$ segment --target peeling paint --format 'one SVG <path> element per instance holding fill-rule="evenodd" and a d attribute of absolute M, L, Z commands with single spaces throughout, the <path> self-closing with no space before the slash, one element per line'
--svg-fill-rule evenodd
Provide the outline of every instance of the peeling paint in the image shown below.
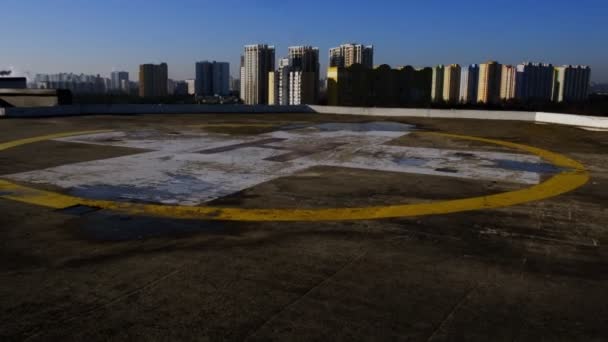
<path fill-rule="evenodd" d="M 12 175 L 7 178 L 33 183 L 47 183 L 66 189 L 68 194 L 80 197 L 102 200 L 196 206 L 280 177 L 288 176 L 315 166 L 330 166 L 508 182 L 524 184 L 539 184 L 541 174 L 554 171 L 542 163 L 538 156 L 513 153 L 478 151 L 459 151 L 417 147 L 385 145 L 390 141 L 408 134 L 414 130 L 415 126 L 390 122 L 370 122 L 366 123 L 327 123 L 271 132 L 254 136 L 237 136 L 197 131 L 164 132 L 150 129 L 124 132 L 107 132 L 57 139 L 62 141 L 128 147 L 148 150 L 149 152 L 108 159 L 77 163 Z"/>

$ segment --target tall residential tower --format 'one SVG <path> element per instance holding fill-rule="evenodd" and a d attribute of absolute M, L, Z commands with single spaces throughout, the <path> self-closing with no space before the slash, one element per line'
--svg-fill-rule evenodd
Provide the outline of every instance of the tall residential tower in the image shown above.
<path fill-rule="evenodd" d="M 479 65 L 473 64 L 466 67 L 462 68 L 461 72 L 460 89 L 460 102 L 465 103 L 477 103 L 478 88 L 479 76 Z"/>
<path fill-rule="evenodd" d="M 554 101 L 559 102 L 574 102 L 586 100 L 588 96 L 591 69 L 587 66 L 574 66 L 568 65 L 555 68 Z"/>
<path fill-rule="evenodd" d="M 460 65 L 456 64 L 452 64 L 445 67 L 444 71 L 443 88 L 443 100 L 450 103 L 454 103 L 459 101 L 460 89 L 460 85 L 461 69 Z"/>
<path fill-rule="evenodd" d="M 139 93 L 140 97 L 160 97 L 168 95 L 168 67 L 166 63 L 162 63 L 158 65 L 148 64 L 140 65 L 139 74 Z"/>
<path fill-rule="evenodd" d="M 348 67 L 354 64 L 360 64 L 368 68 L 373 68 L 374 58 L 373 59 L 374 52 L 374 48 L 372 45 L 366 46 L 359 44 L 350 43 L 340 45 L 339 47 L 331 48 L 329 54 L 330 56 L 329 67 Z"/>
<path fill-rule="evenodd" d="M 444 85 L 445 67 L 442 65 L 438 65 L 432 68 L 432 77 L 431 100 L 433 102 L 439 102 L 443 100 L 443 91 Z"/>
<path fill-rule="evenodd" d="M 264 44 L 257 44 L 255 45 L 246 45 L 244 48 L 244 62 L 242 83 L 243 93 L 241 96 L 245 103 L 250 105 L 263 104 L 267 104 L 268 100 L 269 86 L 268 81 L 269 73 L 274 71 L 275 63 L 275 47 Z"/>
<path fill-rule="evenodd" d="M 554 66 L 550 64 L 532 63 L 524 63 L 517 65 L 516 82 L 516 97 L 518 100 L 526 102 L 531 101 L 536 101 L 547 102 L 551 101 L 553 93 Z"/>
<path fill-rule="evenodd" d="M 480 65 L 479 72 L 478 93 L 477 100 L 482 103 L 489 104 L 495 104 L 500 102 L 501 74 L 501 65 L 493 60 Z"/>
<path fill-rule="evenodd" d="M 230 92 L 230 87 L 229 82 L 230 78 L 229 71 L 229 63 L 225 62 L 215 62 L 204 61 L 196 63 L 196 71 L 195 92 L 197 96 L 227 96 Z"/>

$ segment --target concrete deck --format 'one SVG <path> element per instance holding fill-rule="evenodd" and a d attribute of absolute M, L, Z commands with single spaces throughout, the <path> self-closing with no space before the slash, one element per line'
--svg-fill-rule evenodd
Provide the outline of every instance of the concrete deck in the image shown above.
<path fill-rule="evenodd" d="M 0 193 L 0 339 L 37 341 L 60 340 L 185 340 L 409 340 L 414 341 L 487 340 L 608 340 L 608 134 L 569 127 L 509 121 L 348 116 L 322 114 L 99 116 L 0 120 L 0 143 L 67 132 L 102 130 L 136 133 L 132 138 L 81 136 L 45 140 L 0 150 L 0 180 L 21 187 L 79 199 L 137 206 L 157 205 L 167 200 L 104 192 L 82 192 L 82 186 L 92 182 L 90 165 L 102 164 L 105 175 L 115 171 L 106 165 L 120 165 L 125 181 L 131 182 L 129 165 L 157 171 L 168 164 L 139 162 L 145 156 L 195 158 L 200 168 L 187 170 L 200 181 L 209 173 L 209 157 L 246 149 L 243 159 L 262 152 L 263 165 L 305 165 L 277 177 L 263 178 L 241 189 L 223 184 L 213 187 L 220 196 L 204 197 L 196 186 L 177 205 L 201 205 L 219 215 L 225 207 L 247 210 L 314 210 L 414 205 L 488 196 L 523 190 L 548 181 L 564 170 L 535 155 L 502 145 L 433 134 L 429 132 L 472 136 L 525 145 L 552 152 L 582 163 L 591 178 L 582 186 L 558 196 L 501 207 L 436 215 L 397 217 L 371 220 L 229 221 L 208 215 L 198 218 L 152 212 L 144 215 L 91 206 L 64 208 L 33 204 L 9 198 L 16 194 Z M 361 123 L 383 121 L 414 125 L 409 133 L 367 137 L 358 149 L 356 139 L 336 142 L 313 139 L 301 141 L 278 133 L 330 123 Z M 216 137 L 239 143 L 215 145 L 216 139 L 192 149 L 172 149 L 151 139 L 146 149 L 136 132 L 158 132 L 158 137 L 186 134 Z M 393 154 L 412 157 L 397 166 L 368 160 L 396 160 Z M 433 157 L 433 151 L 449 151 L 447 156 Z M 367 159 L 348 159 L 363 152 Z M 116 186 L 110 176 L 103 184 Z"/>

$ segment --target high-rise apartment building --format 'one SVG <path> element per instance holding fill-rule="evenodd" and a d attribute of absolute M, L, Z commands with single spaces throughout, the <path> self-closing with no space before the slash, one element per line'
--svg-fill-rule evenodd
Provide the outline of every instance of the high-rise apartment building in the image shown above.
<path fill-rule="evenodd" d="M 229 81 L 230 77 L 229 68 L 229 63 L 226 62 L 206 61 L 196 63 L 196 71 L 195 92 L 197 96 L 228 96 L 230 92 L 230 86 Z"/>
<path fill-rule="evenodd" d="M 162 63 L 158 65 L 148 64 L 140 65 L 139 72 L 139 95 L 142 97 L 152 97 L 167 96 L 168 92 L 168 67 L 166 63 Z"/>
<path fill-rule="evenodd" d="M 310 104 L 316 104 L 319 97 L 319 80 L 320 76 L 319 49 L 311 46 L 294 46 L 288 48 L 289 85 L 289 105 Z"/>
<path fill-rule="evenodd" d="M 366 46 L 359 44 L 350 43 L 340 45 L 339 47 L 331 48 L 329 54 L 329 67 L 349 67 L 354 64 L 360 64 L 368 68 L 373 68 L 374 54 L 374 49 L 372 45 Z"/>
<path fill-rule="evenodd" d="M 432 68 L 432 80 L 431 97 L 431 101 L 435 102 L 439 102 L 443 100 L 444 76 L 445 78 L 445 67 L 442 65 L 438 65 Z"/>
<path fill-rule="evenodd" d="M 113 91 L 127 92 L 129 91 L 128 87 L 125 87 L 125 83 L 127 86 L 129 83 L 129 73 L 124 71 L 113 71 L 111 74 L 111 80 L 110 89 Z"/>
<path fill-rule="evenodd" d="M 268 81 L 269 73 L 274 71 L 275 63 L 275 47 L 264 44 L 258 44 L 256 45 L 246 45 L 244 49 L 244 68 L 243 70 L 244 76 L 241 80 L 243 89 L 241 96 L 245 103 L 252 105 L 268 103 L 268 98 L 269 86 Z"/>
<path fill-rule="evenodd" d="M 281 58 L 278 63 L 279 65 L 277 70 L 273 72 L 269 73 L 269 104 L 276 105 L 289 105 L 289 97 L 290 93 L 289 88 L 290 63 L 288 58 Z"/>
<path fill-rule="evenodd" d="M 502 65 L 501 75 L 500 98 L 502 100 L 510 100 L 516 98 L 516 67 L 509 65 Z"/>
<path fill-rule="evenodd" d="M 459 101 L 460 89 L 460 85 L 461 69 L 460 65 L 456 64 L 452 64 L 444 67 L 443 92 L 443 100 L 447 102 L 454 103 Z"/>
<path fill-rule="evenodd" d="M 244 86 L 245 88 L 245 80 L 244 82 L 245 76 L 244 59 L 244 55 L 241 55 L 240 60 L 239 82 L 239 95 L 240 99 L 244 101 L 244 97 L 245 91 Z"/>
<path fill-rule="evenodd" d="M 530 63 L 524 63 L 517 66 L 516 83 L 516 98 L 521 101 L 536 101 L 547 102 L 551 101 L 553 94 L 554 68 L 552 64 Z"/>
<path fill-rule="evenodd" d="M 590 78 L 591 69 L 587 66 L 574 66 L 568 65 L 555 68 L 554 87 L 554 101 L 559 102 L 572 102 L 583 101 L 587 99 L 589 90 Z"/>
<path fill-rule="evenodd" d="M 477 98 L 478 102 L 489 104 L 495 104 L 500 102 L 501 74 L 501 65 L 493 60 L 480 65 L 479 70 L 478 97 Z"/>
<path fill-rule="evenodd" d="M 195 79 L 189 79 L 184 81 L 187 83 L 188 95 L 195 95 L 195 86 L 196 82 Z"/>
<path fill-rule="evenodd" d="M 479 76 L 479 65 L 473 64 L 468 66 L 461 69 L 460 92 L 459 101 L 463 103 L 477 103 L 478 88 Z"/>

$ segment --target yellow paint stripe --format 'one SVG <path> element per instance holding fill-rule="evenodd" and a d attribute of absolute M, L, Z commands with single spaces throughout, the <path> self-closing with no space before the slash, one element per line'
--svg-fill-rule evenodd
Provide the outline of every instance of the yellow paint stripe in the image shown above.
<path fill-rule="evenodd" d="M 22 145 L 49 140 L 62 138 L 66 137 L 73 136 L 88 134 L 102 133 L 109 132 L 109 130 L 91 130 L 93 131 L 70 132 L 66 133 L 62 133 L 52 134 L 41 136 L 17 140 L 3 143 L 0 143 L 0 151 L 16 147 Z"/>
<path fill-rule="evenodd" d="M 590 177 L 582 164 L 563 155 L 531 146 L 498 140 L 440 133 L 429 133 L 447 137 L 488 143 L 521 150 L 534 154 L 558 166 L 569 170 L 556 175 L 542 183 L 525 189 L 491 195 L 463 199 L 412 204 L 364 207 L 360 208 L 296 209 L 254 209 L 232 208 L 202 206 L 195 207 L 129 203 L 88 199 L 39 190 L 19 185 L 6 181 L 0 181 L 0 191 L 11 193 L 2 197 L 22 202 L 53 208 L 63 208 L 78 204 L 97 207 L 135 215 L 144 215 L 185 219 L 199 219 L 241 221 L 325 221 L 391 218 L 453 213 L 473 210 L 497 208 L 550 198 L 573 190 L 587 183 Z M 73 135 L 89 134 L 93 132 L 76 132 L 20 140 L 0 145 L 0 150 L 29 143 Z"/>

